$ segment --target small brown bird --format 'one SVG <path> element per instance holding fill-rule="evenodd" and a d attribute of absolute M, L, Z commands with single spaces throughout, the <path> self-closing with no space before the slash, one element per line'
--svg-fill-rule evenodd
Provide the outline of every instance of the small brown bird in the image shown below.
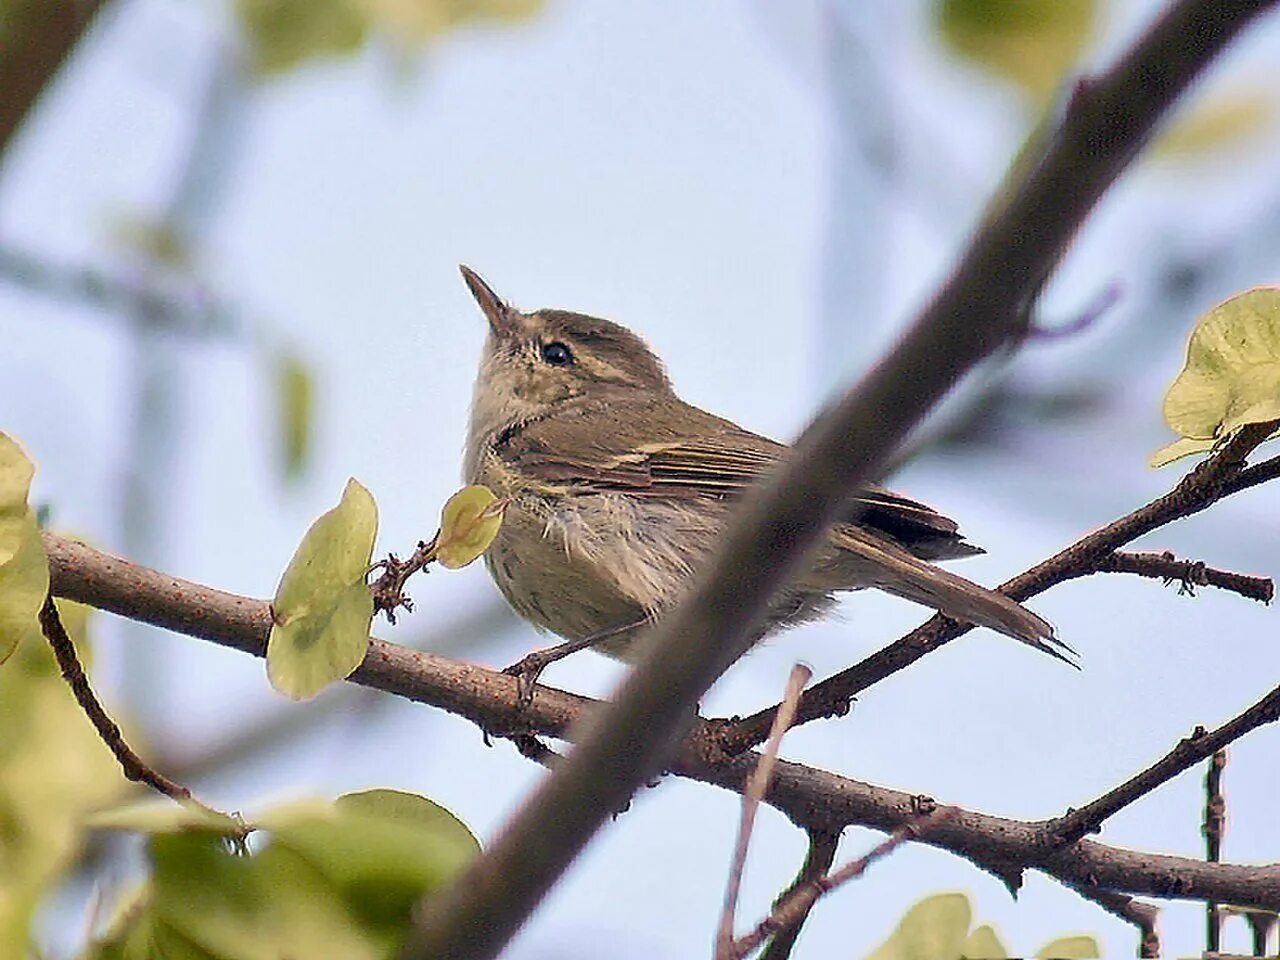
<path fill-rule="evenodd" d="M 661 363 L 641 339 L 615 322 L 560 310 L 519 311 L 505 304 L 476 273 L 463 265 L 462 273 L 490 326 L 475 386 L 464 466 L 467 482 L 483 484 L 510 501 L 497 537 L 485 556 L 490 573 L 508 602 L 524 619 L 571 642 L 532 655 L 511 669 L 530 683 L 548 662 L 587 645 L 626 660 L 632 635 L 677 601 L 724 531 L 735 500 L 789 454 L 789 448 L 684 402 L 675 393 Z M 833 605 L 835 591 L 874 587 L 936 609 L 956 619 L 995 629 L 1069 663 L 1049 624 L 1013 600 L 931 564 L 983 552 L 963 539 L 955 522 L 923 504 L 874 484 L 849 498 L 850 521 L 837 524 L 806 574 L 776 598 L 766 631 L 813 619 Z"/>

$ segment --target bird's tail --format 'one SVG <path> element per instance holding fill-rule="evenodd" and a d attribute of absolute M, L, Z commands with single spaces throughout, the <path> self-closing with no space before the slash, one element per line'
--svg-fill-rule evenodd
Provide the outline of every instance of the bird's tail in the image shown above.
<path fill-rule="evenodd" d="M 859 585 L 868 585 L 933 608 L 954 619 L 993 629 L 1078 668 L 1073 658 L 1078 655 L 1070 646 L 1055 637 L 1052 625 L 1011 598 L 920 559 L 895 543 L 853 526 L 843 525 L 835 533 L 834 541 L 841 549 L 842 561 L 852 560 L 858 572 Z"/>

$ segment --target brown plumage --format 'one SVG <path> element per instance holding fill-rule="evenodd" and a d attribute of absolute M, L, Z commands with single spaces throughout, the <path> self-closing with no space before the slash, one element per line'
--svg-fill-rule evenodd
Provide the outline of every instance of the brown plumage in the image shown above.
<path fill-rule="evenodd" d="M 465 266 L 462 271 L 491 325 L 474 397 L 465 468 L 468 482 L 483 483 L 510 500 L 499 535 L 485 557 L 492 576 L 514 609 L 534 624 L 572 640 L 658 616 L 678 598 L 725 528 L 733 501 L 789 454 L 789 448 L 682 401 L 675 395 L 660 361 L 635 334 L 610 321 L 554 309 L 525 314 L 507 306 Z M 837 524 L 808 572 L 775 600 L 769 628 L 815 618 L 829 607 L 836 591 L 873 587 L 928 605 L 956 618 L 996 629 L 1062 659 L 1065 648 L 1045 621 L 1008 598 L 931 564 L 982 552 L 962 538 L 955 522 L 923 504 L 872 484 L 849 499 L 850 521 Z M 630 630 L 601 645 L 607 653 L 626 657 Z"/>

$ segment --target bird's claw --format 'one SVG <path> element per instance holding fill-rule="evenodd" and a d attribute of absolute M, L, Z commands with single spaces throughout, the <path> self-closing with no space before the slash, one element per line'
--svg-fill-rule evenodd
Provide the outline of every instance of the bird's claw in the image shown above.
<path fill-rule="evenodd" d="M 543 651 L 534 651 L 503 670 L 503 674 L 515 677 L 518 682 L 518 707 L 523 710 L 531 705 L 538 679 L 543 671 L 553 661 L 545 656 Z"/>

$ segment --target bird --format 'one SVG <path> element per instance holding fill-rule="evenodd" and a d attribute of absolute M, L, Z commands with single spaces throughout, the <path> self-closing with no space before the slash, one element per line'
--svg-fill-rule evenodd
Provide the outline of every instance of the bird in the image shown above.
<path fill-rule="evenodd" d="M 472 397 L 463 468 L 467 483 L 487 485 L 506 504 L 500 529 L 484 556 L 491 577 L 513 610 L 536 627 L 564 638 L 564 643 L 529 655 L 506 671 L 521 677 L 523 700 L 546 664 L 585 646 L 622 660 L 635 659 L 634 637 L 678 601 L 727 528 L 735 502 L 789 456 L 790 448 L 686 402 L 677 395 L 660 359 L 639 336 L 617 322 L 556 308 L 522 312 L 501 299 L 479 274 L 463 264 L 462 275 L 489 325 Z M 870 483 L 847 498 L 847 518 L 835 523 L 807 570 L 774 599 L 760 636 L 825 615 L 842 591 L 872 587 L 932 608 L 958 621 L 989 627 L 1072 665 L 1075 651 L 1056 637 L 1051 624 L 1014 600 L 935 565 L 984 552 L 963 537 L 956 522 L 919 501 Z"/>

